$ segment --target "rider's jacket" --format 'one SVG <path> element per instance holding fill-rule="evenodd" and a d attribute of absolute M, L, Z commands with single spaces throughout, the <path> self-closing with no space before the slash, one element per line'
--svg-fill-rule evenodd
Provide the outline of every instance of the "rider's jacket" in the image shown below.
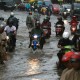
<path fill-rule="evenodd" d="M 58 45 L 64 46 L 71 45 L 72 45 L 72 41 L 68 39 L 61 38 L 58 43 Z"/>
<path fill-rule="evenodd" d="M 41 26 L 41 28 L 44 28 L 44 26 L 48 26 L 46 27 L 49 28 L 51 27 L 51 22 L 43 22 Z"/>
<path fill-rule="evenodd" d="M 35 34 L 42 35 L 43 34 L 43 30 L 41 29 L 34 28 L 33 30 L 32 28 L 31 35 Z"/>
<path fill-rule="evenodd" d="M 14 26 L 11 27 L 7 26 L 6 26 L 4 30 L 6 33 L 12 32 L 16 31 L 16 27 Z"/>
<path fill-rule="evenodd" d="M 9 25 L 10 21 L 13 21 L 13 25 L 16 26 L 18 26 L 18 22 L 19 22 L 17 18 L 13 16 L 10 16 L 7 21 L 7 25 Z"/>
<path fill-rule="evenodd" d="M 62 80 L 80 80 L 80 70 L 77 70 L 71 69 L 65 73 L 63 77 L 64 78 L 59 79 Z"/>

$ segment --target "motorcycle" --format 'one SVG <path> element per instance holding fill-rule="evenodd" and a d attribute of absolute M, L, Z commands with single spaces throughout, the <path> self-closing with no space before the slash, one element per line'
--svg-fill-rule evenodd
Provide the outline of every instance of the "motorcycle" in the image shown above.
<path fill-rule="evenodd" d="M 14 32 L 11 32 L 7 34 L 7 51 L 13 51 L 15 48 L 16 39 L 15 38 Z"/>
<path fill-rule="evenodd" d="M 72 23 L 70 28 L 71 32 L 71 34 L 73 34 L 77 31 L 77 27 L 76 23 Z"/>
<path fill-rule="evenodd" d="M 34 51 L 39 48 L 40 48 L 40 35 L 35 34 L 33 35 L 32 36 L 32 41 L 31 46 Z"/>
<path fill-rule="evenodd" d="M 56 33 L 56 37 L 61 36 L 62 36 L 63 32 L 64 32 L 63 25 L 59 24 L 57 24 L 56 27 L 55 31 Z"/>
<path fill-rule="evenodd" d="M 63 18 L 66 19 L 67 17 L 67 12 L 63 12 Z"/>
<path fill-rule="evenodd" d="M 51 32 L 51 28 L 49 28 L 46 26 L 44 26 L 43 28 L 44 34 L 45 39 L 46 38 L 50 38 Z"/>

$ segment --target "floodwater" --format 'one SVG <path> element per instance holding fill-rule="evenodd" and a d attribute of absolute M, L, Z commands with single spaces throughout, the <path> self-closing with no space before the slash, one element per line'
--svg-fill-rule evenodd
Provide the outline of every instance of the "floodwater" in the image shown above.
<path fill-rule="evenodd" d="M 10 53 L 9 52 L 10 56 L 10 57 L 8 61 L 5 61 L 5 65 L 0 65 L 0 80 L 59 80 L 60 75 L 59 77 L 58 73 L 59 71 L 57 69 L 56 62 L 58 62 L 57 53 L 60 50 L 57 47 L 57 45 L 59 38 L 56 38 L 55 36 L 55 32 L 54 23 L 56 23 L 57 19 L 57 17 L 53 15 L 51 17 L 51 22 L 52 34 L 50 39 L 46 40 L 46 42 L 44 46 L 43 50 L 38 50 L 35 52 L 31 50 L 33 49 L 29 48 L 28 49 L 29 41 L 29 35 L 28 31 L 29 32 L 26 26 L 26 22 L 25 22 L 26 20 L 27 12 L 23 11 L 24 12 L 18 11 L 14 11 L 15 16 L 19 19 L 19 28 L 17 34 L 17 39 L 16 48 L 14 52 Z M 3 12 L 5 11 L 0 10 L 0 16 L 4 17 L 6 20 L 9 16 L 10 14 L 9 10 L 8 12 Z M 42 21 L 44 17 L 45 16 L 41 16 L 41 23 Z M 68 29 L 66 26 L 66 30 Z"/>

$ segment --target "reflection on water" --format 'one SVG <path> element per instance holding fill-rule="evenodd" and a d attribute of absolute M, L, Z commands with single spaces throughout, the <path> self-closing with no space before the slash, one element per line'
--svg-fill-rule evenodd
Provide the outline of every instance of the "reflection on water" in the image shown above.
<path fill-rule="evenodd" d="M 67 20 L 64 20 L 64 24 L 67 24 L 65 25 L 69 24 Z"/>
<path fill-rule="evenodd" d="M 37 79 L 33 78 L 32 80 L 39 80 L 41 79 Z"/>
<path fill-rule="evenodd" d="M 27 75 L 31 75 L 38 74 L 39 73 L 39 69 L 40 65 L 39 64 L 39 60 L 35 58 L 36 59 L 32 59 L 28 61 L 28 69 L 26 73 Z"/>

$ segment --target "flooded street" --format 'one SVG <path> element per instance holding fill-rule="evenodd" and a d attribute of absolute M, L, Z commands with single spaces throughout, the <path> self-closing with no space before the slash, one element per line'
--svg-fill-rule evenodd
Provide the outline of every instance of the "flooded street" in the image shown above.
<path fill-rule="evenodd" d="M 47 40 L 44 46 L 43 50 L 38 50 L 35 52 L 32 51 L 32 49 L 28 48 L 29 42 L 29 37 L 28 30 L 26 26 L 26 22 L 27 12 L 14 11 L 15 15 L 19 20 L 19 28 L 17 33 L 17 37 L 16 48 L 14 52 L 8 54 L 10 54 L 10 59 L 4 63 L 6 64 L 4 65 L 0 65 L 0 80 L 59 80 L 59 76 L 60 77 L 57 72 L 56 63 L 57 61 L 58 63 L 57 52 L 60 50 L 57 48 L 57 44 L 59 39 L 55 37 L 55 32 L 54 23 L 56 23 L 57 19 L 57 17 L 53 15 L 51 17 L 51 23 L 52 27 L 51 25 L 52 31 L 51 38 Z M 5 12 L 0 10 L 0 16 L 4 17 L 6 19 L 9 17 L 10 13 L 11 12 Z M 45 16 L 41 16 L 41 23 L 42 21 L 44 17 Z M 69 30 L 67 26 L 66 26 L 66 30 Z M 68 25 L 67 22 L 65 25 Z"/>

